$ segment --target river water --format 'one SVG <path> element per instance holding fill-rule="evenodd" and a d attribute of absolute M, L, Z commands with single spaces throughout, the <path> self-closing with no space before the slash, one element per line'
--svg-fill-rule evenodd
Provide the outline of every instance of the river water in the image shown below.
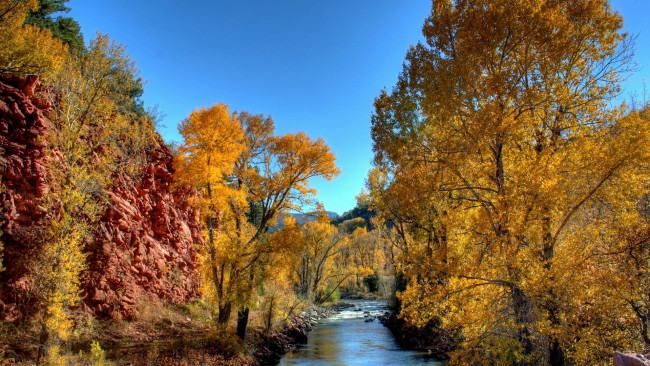
<path fill-rule="evenodd" d="M 279 363 L 280 366 L 297 365 L 399 365 L 412 365 L 443 366 L 443 362 L 428 358 L 426 353 L 404 350 L 399 347 L 389 329 L 383 326 L 375 317 L 384 314 L 388 309 L 383 301 L 375 301 L 354 300 L 346 302 L 354 303 L 354 307 L 349 308 L 333 316 L 323 320 L 308 333 L 308 343 L 296 351 L 286 354 Z M 369 319 L 374 321 L 365 321 Z"/>

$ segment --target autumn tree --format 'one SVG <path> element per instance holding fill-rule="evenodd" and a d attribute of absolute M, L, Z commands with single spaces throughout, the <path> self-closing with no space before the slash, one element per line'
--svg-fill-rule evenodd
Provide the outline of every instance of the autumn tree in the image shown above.
<path fill-rule="evenodd" d="M 586 312 L 594 293 L 604 294 L 590 275 L 599 267 L 593 253 L 596 247 L 610 246 L 614 221 L 626 226 L 640 219 L 635 203 L 646 191 L 648 144 L 643 118 L 624 118 L 625 108 L 610 108 L 610 103 L 618 93 L 620 76 L 630 59 L 630 42 L 619 32 L 623 22 L 606 0 L 588 1 L 460 1 L 434 0 L 423 30 L 426 43 L 411 47 L 395 88 L 376 98 L 372 132 L 377 170 L 368 180 L 376 207 L 391 220 L 403 253 L 400 265 L 409 282 L 401 297 L 404 316 L 419 325 L 438 317 L 446 328 L 462 332 L 461 348 L 451 356 L 454 363 L 517 364 L 583 364 L 605 359 L 615 345 L 625 345 L 624 337 L 614 337 L 609 344 L 585 341 L 614 334 L 618 325 L 603 320 L 606 316 L 592 318 L 598 311 Z"/>
<path fill-rule="evenodd" d="M 233 308 L 238 309 L 238 321 L 237 334 L 244 338 L 256 286 L 263 280 L 265 269 L 271 255 L 284 249 L 275 245 L 283 242 L 269 240 L 269 228 L 280 213 L 297 208 L 299 204 L 308 203 L 315 191 L 307 184 L 312 177 L 332 178 L 340 172 L 334 163 L 334 156 L 321 138 L 314 141 L 302 133 L 273 136 L 273 121 L 268 117 L 241 112 L 227 118 L 223 111 L 210 128 L 217 132 L 213 132 L 190 129 L 196 122 L 192 116 L 181 125 L 180 130 L 187 141 L 179 148 L 182 160 L 179 164 L 178 179 L 199 189 L 201 194 L 201 207 L 208 232 L 208 253 L 202 265 L 205 283 L 209 285 L 206 294 L 219 309 L 218 323 L 224 325 L 228 323 Z M 210 144 L 199 139 L 209 135 L 214 141 Z M 224 131 L 216 131 L 224 126 L 233 126 Z M 208 164 L 219 164 L 208 169 Z"/>
<path fill-rule="evenodd" d="M 152 118 L 146 115 L 138 116 L 126 113 L 120 107 L 130 98 L 125 91 L 132 87 L 131 81 L 137 80 L 137 72 L 121 46 L 111 42 L 106 36 L 99 35 L 91 44 L 88 52 L 81 57 L 67 55 L 61 70 L 51 76 L 50 99 L 58 101 L 49 116 L 54 124 L 45 139 L 50 157 L 49 181 L 50 189 L 43 201 L 43 207 L 51 214 L 33 239 L 41 244 L 41 249 L 33 259 L 35 293 L 37 297 L 41 327 L 40 342 L 43 347 L 39 357 L 47 357 L 50 363 L 60 360 L 59 353 L 63 343 L 70 335 L 73 325 L 69 317 L 69 309 L 77 305 L 81 298 L 80 283 L 81 272 L 85 269 L 85 245 L 94 233 L 93 224 L 98 220 L 106 201 L 105 192 L 118 171 L 136 173 L 142 166 L 142 151 L 156 143 Z"/>
<path fill-rule="evenodd" d="M 25 74 L 38 74 L 47 79 L 58 72 L 64 64 L 68 56 L 67 47 L 63 42 L 52 37 L 52 33 L 46 29 L 42 29 L 34 25 L 23 25 L 29 11 L 35 11 L 39 8 L 36 0 L 1 0 L 0 5 L 0 73 Z"/>
<path fill-rule="evenodd" d="M 637 208 L 640 218 L 630 217 L 621 212 L 618 218 L 609 219 L 609 230 L 600 232 L 599 239 L 593 250 L 598 254 L 595 263 L 592 267 L 594 282 L 595 280 L 603 291 L 589 300 L 593 311 L 606 312 L 608 321 L 617 323 L 610 337 L 616 337 L 627 343 L 629 349 L 643 349 L 644 353 L 650 351 L 650 235 L 650 219 L 648 207 L 648 194 L 640 197 L 634 196 L 626 198 L 633 202 L 637 202 Z M 648 112 L 649 108 L 646 106 L 639 111 L 633 111 L 626 118 L 649 120 Z M 604 342 L 598 337 L 592 337 L 591 342 Z"/>
<path fill-rule="evenodd" d="M 367 228 L 367 224 L 365 220 L 363 218 L 357 217 L 357 218 L 346 220 L 342 222 L 337 226 L 339 231 L 341 231 L 347 234 L 350 234 L 359 228 Z"/>
<path fill-rule="evenodd" d="M 31 11 L 25 20 L 25 24 L 39 26 L 37 27 L 47 29 L 52 33 L 53 37 L 60 39 L 72 50 L 78 55 L 82 53 L 85 49 L 83 37 L 79 23 L 71 17 L 66 17 L 59 15 L 54 19 L 54 14 L 67 13 L 71 9 L 64 4 L 70 0 L 39 0 L 37 9 Z"/>
<path fill-rule="evenodd" d="M 326 214 L 319 216 L 319 220 L 305 223 L 301 229 L 303 240 L 300 262 L 298 267 L 296 268 L 298 276 L 298 292 L 303 296 L 311 303 L 325 301 L 328 296 L 327 289 L 329 282 L 340 274 L 339 269 L 335 264 L 335 260 L 339 254 L 339 249 L 344 244 L 347 239 L 346 235 L 339 233 L 334 226 L 330 224 Z"/>
<path fill-rule="evenodd" d="M 228 269 L 230 288 L 241 289 L 230 293 L 237 293 L 236 303 L 239 307 L 237 332 L 240 337 L 244 338 L 248 320 L 250 305 L 255 284 L 259 281 L 262 261 L 269 254 L 277 250 L 266 238 L 270 226 L 280 213 L 299 208 L 299 205 L 310 203 L 312 195 L 316 193 L 309 185 L 309 179 L 316 177 L 322 177 L 328 180 L 332 179 L 340 173 L 334 162 L 334 156 L 321 138 L 314 141 L 303 133 L 274 136 L 272 118 L 243 112 L 238 115 L 245 130 L 244 141 L 245 149 L 235 164 L 232 176 L 228 177 L 231 186 L 239 192 L 240 196 L 246 196 L 246 201 L 234 201 L 229 205 L 230 209 L 226 215 L 231 226 L 230 252 L 238 259 Z"/>
<path fill-rule="evenodd" d="M 300 257 L 296 255 L 303 247 L 302 232 L 292 215 L 286 215 L 283 221 L 283 228 L 271 234 L 268 239 L 272 247 L 277 248 L 265 262 L 262 271 L 261 285 L 258 294 L 258 298 L 265 328 L 268 333 L 274 326 L 286 324 L 294 313 L 307 303 L 295 292 L 295 285 L 297 278 L 294 270 L 299 264 Z"/>
<path fill-rule="evenodd" d="M 354 230 L 349 236 L 349 240 L 347 246 L 347 253 L 348 259 L 352 264 L 356 268 L 364 269 L 364 272 L 372 274 L 364 276 L 359 274 L 356 276 L 358 288 L 362 283 L 368 287 L 368 291 L 373 292 L 379 291 L 379 276 L 385 272 L 386 266 L 386 262 L 385 243 L 378 230 L 368 231 L 365 227 L 361 227 Z"/>
<path fill-rule="evenodd" d="M 234 163 L 243 150 L 242 139 L 244 132 L 239 121 L 234 114 L 230 114 L 226 105 L 218 104 L 207 109 L 203 108 L 192 112 L 188 119 L 184 120 L 179 127 L 179 131 L 184 138 L 184 143 L 179 147 L 176 162 L 176 179 L 179 185 L 192 187 L 198 190 L 199 196 L 195 198 L 194 205 L 200 209 L 202 221 L 207 232 L 205 247 L 200 249 L 200 265 L 203 284 L 203 293 L 211 302 L 217 305 L 222 313 L 226 304 L 224 299 L 225 263 L 232 254 L 228 252 L 225 236 L 221 236 L 223 213 L 231 200 L 242 200 L 246 198 L 241 196 L 226 183 L 226 175 L 232 173 Z M 224 323 L 220 314 L 219 322 Z"/>

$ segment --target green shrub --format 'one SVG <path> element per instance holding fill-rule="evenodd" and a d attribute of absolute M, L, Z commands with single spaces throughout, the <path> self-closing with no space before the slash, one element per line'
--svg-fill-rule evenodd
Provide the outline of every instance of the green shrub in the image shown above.
<path fill-rule="evenodd" d="M 91 346 L 90 355 L 91 361 L 93 366 L 105 366 L 106 364 L 105 356 L 105 352 L 101 347 L 98 341 L 92 341 Z"/>
<path fill-rule="evenodd" d="M 375 270 L 373 274 L 374 275 L 364 277 L 363 281 L 366 287 L 369 292 L 374 293 L 378 292 L 380 289 L 381 280 L 379 275 Z"/>

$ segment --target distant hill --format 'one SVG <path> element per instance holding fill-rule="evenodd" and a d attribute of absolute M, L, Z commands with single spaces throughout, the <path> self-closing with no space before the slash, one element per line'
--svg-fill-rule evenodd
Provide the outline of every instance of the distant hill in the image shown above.
<path fill-rule="evenodd" d="M 317 216 L 312 213 L 288 213 L 294 217 L 299 225 L 302 225 L 308 222 L 317 220 Z M 280 216 L 278 219 L 278 224 L 269 230 L 272 232 L 284 228 L 284 216 Z M 326 211 L 330 219 L 331 220 L 339 217 L 340 215 L 338 213 L 331 211 Z"/>
<path fill-rule="evenodd" d="M 342 215 L 334 218 L 331 221 L 332 224 L 337 226 L 346 220 L 350 220 L 356 218 L 361 218 L 365 220 L 367 225 L 368 230 L 373 230 L 374 227 L 369 220 L 377 214 L 369 209 L 367 204 L 357 205 L 357 206 L 351 210 L 347 211 Z"/>

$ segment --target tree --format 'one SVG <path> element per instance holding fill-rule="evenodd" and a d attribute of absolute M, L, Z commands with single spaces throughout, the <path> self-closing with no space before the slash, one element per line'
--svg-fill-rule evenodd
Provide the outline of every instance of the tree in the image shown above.
<path fill-rule="evenodd" d="M 232 172 L 234 163 L 244 149 L 242 142 L 244 132 L 238 119 L 229 113 L 226 105 L 218 104 L 207 109 L 203 108 L 195 111 L 179 126 L 179 131 L 184 138 L 184 142 L 178 149 L 176 164 L 176 180 L 180 186 L 193 187 L 200 195 L 194 199 L 194 205 L 200 209 L 202 221 L 207 231 L 207 240 L 204 247 L 200 249 L 200 263 L 204 295 L 222 311 L 224 306 L 224 285 L 225 277 L 224 261 L 232 255 L 227 250 L 221 232 L 223 213 L 230 200 L 244 200 L 226 183 L 226 175 Z M 220 315 L 219 322 L 224 323 Z"/>
<path fill-rule="evenodd" d="M 180 153 L 178 175 L 180 184 L 189 185 L 198 189 L 201 196 L 198 200 L 208 233 L 208 244 L 202 266 L 206 295 L 219 309 L 218 323 L 224 325 L 228 323 L 233 305 L 238 308 L 238 335 L 243 339 L 247 328 L 249 310 L 257 284 L 263 279 L 264 269 L 270 255 L 283 250 L 268 239 L 268 229 L 279 214 L 295 207 L 299 203 L 306 203 L 315 191 L 308 186 L 308 179 L 318 176 L 331 179 L 340 172 L 334 163 L 334 156 L 321 139 L 313 141 L 303 133 L 273 136 L 273 121 L 268 117 L 241 112 L 228 116 L 226 107 L 221 105 L 192 115 L 179 128 L 186 141 L 179 148 Z"/>
<path fill-rule="evenodd" d="M 54 125 L 44 140 L 48 145 L 50 190 L 43 200 L 43 207 L 50 213 L 42 227 L 35 231 L 34 241 L 40 243 L 40 250 L 33 259 L 35 291 L 41 328 L 39 359 L 47 355 L 50 364 L 58 360 L 62 344 L 70 335 L 73 325 L 68 315 L 69 309 L 77 305 L 81 298 L 80 277 L 85 267 L 85 245 L 94 233 L 93 227 L 104 209 L 107 189 L 118 172 L 136 173 L 142 166 L 142 151 L 154 145 L 156 141 L 152 120 L 147 116 L 136 117 L 121 112 L 120 106 L 126 99 L 122 88 L 129 88 L 136 72 L 133 64 L 123 52 L 123 47 L 110 42 L 108 37 L 99 35 L 91 44 L 89 51 L 82 57 L 68 56 L 60 71 L 51 77 L 51 100 L 58 101 L 49 115 Z"/>
<path fill-rule="evenodd" d="M 267 332 L 273 329 L 274 325 L 278 323 L 284 325 L 295 311 L 299 309 L 305 302 L 296 295 L 295 286 L 297 280 L 294 269 L 298 266 L 299 257 L 295 254 L 302 250 L 303 242 L 302 233 L 293 216 L 287 215 L 284 221 L 284 228 L 271 234 L 269 238 L 270 246 L 279 249 L 268 256 L 269 260 L 264 264 L 260 289 L 257 293 L 264 320 L 264 324 Z"/>
<path fill-rule="evenodd" d="M 356 229 L 361 228 L 367 228 L 367 221 L 360 217 L 356 217 L 358 218 L 350 219 L 341 222 L 338 226 L 339 231 L 349 234 L 353 233 Z"/>
<path fill-rule="evenodd" d="M 245 149 L 235 164 L 232 177 L 227 178 L 231 186 L 238 191 L 240 196 L 246 197 L 245 201 L 232 201 L 225 216 L 232 226 L 229 250 L 237 260 L 228 264 L 228 287 L 241 290 L 229 292 L 238 294 L 235 302 L 239 305 L 237 334 L 243 339 L 245 335 L 252 293 L 260 277 L 261 265 L 267 255 L 278 250 L 266 238 L 270 226 L 279 213 L 298 208 L 299 204 L 309 203 L 311 195 L 315 194 L 315 190 L 309 187 L 308 182 L 312 177 L 322 177 L 328 180 L 332 179 L 340 173 L 334 162 L 334 156 L 322 139 L 312 140 L 302 132 L 280 136 L 273 136 L 273 122 L 270 117 L 243 112 L 238 115 L 246 131 L 244 138 Z M 256 212 L 254 221 L 250 219 L 253 208 Z M 229 316 L 227 307 L 224 321 Z"/>
<path fill-rule="evenodd" d="M 374 228 L 371 223 L 371 219 L 375 216 L 376 212 L 369 210 L 368 204 L 369 203 L 359 199 L 365 195 L 365 193 L 361 193 L 357 198 L 357 203 L 356 207 L 351 210 L 344 213 L 340 216 L 336 217 L 332 220 L 332 224 L 337 225 L 337 226 L 348 220 L 359 219 L 363 219 L 365 223 L 369 230 L 373 230 Z"/>
<path fill-rule="evenodd" d="M 83 37 L 79 23 L 72 18 L 59 16 L 54 19 L 53 14 L 60 13 L 66 13 L 71 10 L 65 4 L 70 0 L 39 0 L 37 9 L 30 12 L 25 20 L 25 25 L 34 25 L 40 28 L 51 30 L 53 36 L 61 40 L 71 48 L 69 49 L 79 56 L 85 49 Z"/>
<path fill-rule="evenodd" d="M 404 316 L 419 325 L 437 317 L 447 329 L 462 331 L 462 345 L 452 356 L 453 363 L 520 364 L 553 364 L 595 362 L 607 349 L 580 342 L 586 331 L 606 337 L 614 324 L 584 319 L 590 298 L 584 294 L 603 291 L 592 284 L 591 271 L 597 267 L 592 253 L 596 245 L 611 245 L 611 224 L 623 212 L 629 225 L 639 219 L 634 198 L 644 195 L 648 152 L 647 136 L 638 133 L 647 123 L 638 118 L 624 118 L 625 108 L 609 109 L 610 100 L 619 92 L 620 73 L 627 70 L 630 42 L 619 31 L 623 22 L 606 1 L 531 1 L 433 0 L 432 11 L 422 30 L 427 42 L 410 48 L 403 70 L 392 93 L 382 92 L 375 102 L 372 131 L 377 171 L 369 180 L 375 206 L 391 219 L 404 253 L 399 263 L 409 283 L 401 297 Z"/>
<path fill-rule="evenodd" d="M 327 220 L 327 214 L 320 216 L 318 221 L 307 222 L 301 229 L 303 240 L 303 245 L 300 263 L 296 269 L 298 273 L 298 293 L 305 297 L 308 302 L 312 303 L 325 301 L 328 296 L 327 289 L 329 282 L 340 274 L 339 269 L 334 262 L 338 256 L 340 247 L 344 244 L 347 239 L 344 234 L 338 233 L 335 227 L 330 224 Z"/>
<path fill-rule="evenodd" d="M 386 266 L 385 260 L 384 241 L 379 234 L 379 231 L 372 231 L 368 232 L 363 226 L 354 230 L 349 236 L 349 241 L 347 246 L 349 259 L 355 268 L 362 269 L 364 273 L 371 273 L 363 278 L 363 283 L 367 285 L 369 292 L 377 292 L 379 289 L 379 276 L 384 270 Z M 361 274 L 357 274 L 357 279 L 356 284 L 358 288 L 360 284 Z"/>
<path fill-rule="evenodd" d="M 0 5 L 0 73 L 25 74 L 38 74 L 46 80 L 57 73 L 62 68 L 68 56 L 67 47 L 60 41 L 54 38 L 49 30 L 32 25 L 22 25 L 28 12 L 37 9 L 38 3 L 34 0 L 1 0 Z"/>

